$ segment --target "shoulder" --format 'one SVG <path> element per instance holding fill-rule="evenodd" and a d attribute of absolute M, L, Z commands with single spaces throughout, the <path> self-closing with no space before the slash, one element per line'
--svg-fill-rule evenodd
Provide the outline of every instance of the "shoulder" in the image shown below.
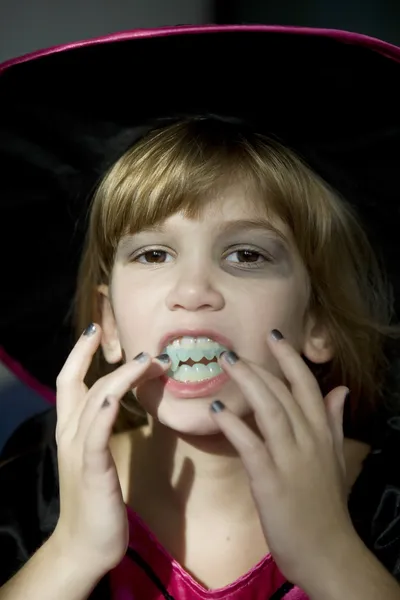
<path fill-rule="evenodd" d="M 379 434 L 374 439 L 370 452 L 364 461 L 360 475 L 355 483 L 349 498 L 349 508 L 356 530 L 367 546 L 395 577 L 400 580 L 400 414 L 388 418 L 380 429 Z"/>

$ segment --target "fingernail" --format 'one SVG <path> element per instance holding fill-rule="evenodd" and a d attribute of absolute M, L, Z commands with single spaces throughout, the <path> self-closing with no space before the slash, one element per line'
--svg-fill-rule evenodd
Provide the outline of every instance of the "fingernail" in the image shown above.
<path fill-rule="evenodd" d="M 139 354 L 135 356 L 133 360 L 137 361 L 138 362 L 146 362 L 146 361 L 148 358 L 148 354 L 144 352 L 140 352 Z"/>
<path fill-rule="evenodd" d="M 94 334 L 97 330 L 95 325 L 93 324 L 95 323 L 92 323 L 84 330 L 83 335 L 88 336 L 88 337 Z"/>
<path fill-rule="evenodd" d="M 170 358 L 168 354 L 166 353 L 164 353 L 159 355 L 155 358 L 160 362 L 166 364 L 170 362 Z"/>
<path fill-rule="evenodd" d="M 216 413 L 223 411 L 225 409 L 225 405 L 219 400 L 216 400 L 212 402 L 211 406 L 211 410 Z"/>
<path fill-rule="evenodd" d="M 284 336 L 282 334 L 279 330 L 275 329 L 274 328 L 271 332 L 271 338 L 276 341 L 282 340 Z"/>
<path fill-rule="evenodd" d="M 239 359 L 238 355 L 235 352 L 231 351 L 226 351 L 221 354 L 222 358 L 228 362 L 231 365 L 235 364 Z"/>

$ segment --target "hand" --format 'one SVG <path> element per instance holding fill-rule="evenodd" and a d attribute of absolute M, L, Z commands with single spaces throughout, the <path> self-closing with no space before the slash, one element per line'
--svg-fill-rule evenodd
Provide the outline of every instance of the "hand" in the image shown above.
<path fill-rule="evenodd" d="M 57 379 L 57 417 L 56 438 L 57 442 L 60 490 L 60 517 L 53 536 L 62 552 L 75 560 L 82 569 L 87 568 L 101 577 L 122 560 L 128 546 L 128 526 L 126 510 L 115 465 L 109 449 L 109 440 L 118 411 L 120 398 L 132 388 L 148 379 L 161 376 L 169 367 L 169 362 L 161 362 L 145 354 L 140 355 L 99 380 L 89 390 L 83 382 L 93 357 L 100 344 L 101 328 L 92 324 L 85 332 L 74 347 Z"/>
<path fill-rule="evenodd" d="M 271 337 L 268 342 L 285 378 L 291 386 L 290 391 L 285 383 L 259 366 L 238 358 L 232 353 L 224 353 L 219 360 L 221 366 L 236 383 L 253 410 L 259 435 L 229 410 L 220 405 L 212 405 L 214 418 L 221 430 L 236 449 L 245 466 L 268 546 L 281 572 L 292 582 L 300 586 L 305 573 L 315 572 L 316 564 L 329 559 L 330 547 L 337 556 L 338 546 L 356 534 L 348 512 L 343 447 L 343 407 L 348 388 L 341 386 L 334 389 L 323 399 L 317 381 L 301 357 L 285 339 L 275 340 Z"/>

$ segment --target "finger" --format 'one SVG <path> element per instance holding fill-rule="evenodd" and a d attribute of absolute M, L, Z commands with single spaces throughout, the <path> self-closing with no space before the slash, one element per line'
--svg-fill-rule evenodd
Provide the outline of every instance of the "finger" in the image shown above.
<path fill-rule="evenodd" d="M 261 477 L 268 477 L 268 473 L 274 466 L 273 457 L 264 443 L 243 421 L 228 409 L 225 406 L 221 401 L 215 399 L 210 408 L 212 417 L 226 437 L 238 453 L 245 467 L 251 482 L 256 482 Z"/>
<path fill-rule="evenodd" d="M 294 433 L 292 425 L 287 413 L 282 403 L 260 376 L 245 360 L 241 359 L 233 352 L 224 352 L 220 357 L 219 362 L 223 368 L 235 382 L 254 411 L 257 423 L 261 433 L 265 440 L 270 446 L 271 450 L 284 439 L 287 441 L 294 438 Z"/>
<path fill-rule="evenodd" d="M 158 356 L 151 359 L 153 363 L 149 365 L 149 370 L 144 373 L 143 377 L 138 379 L 135 383 L 135 389 L 143 383 L 149 379 L 153 379 L 162 375 L 169 369 L 171 365 L 171 361 L 170 357 L 166 354 L 162 354 Z M 160 373 L 160 366 L 162 367 L 162 371 Z"/>
<path fill-rule="evenodd" d="M 138 384 L 138 382 L 162 376 L 170 367 L 170 362 L 164 362 L 154 359 L 146 352 L 141 352 L 137 357 L 121 366 L 106 376 L 100 379 L 94 384 L 89 392 L 90 395 L 95 394 L 99 394 L 105 397 L 109 395 L 114 395 L 120 398 L 128 391 Z"/>
<path fill-rule="evenodd" d="M 109 441 L 112 433 L 112 429 L 119 411 L 120 406 L 118 398 L 111 396 L 103 400 L 102 405 L 98 406 L 92 423 L 87 434 L 84 445 L 84 465 L 95 475 L 96 473 L 103 474 L 111 466 L 110 461 L 110 455 L 108 447 Z"/>
<path fill-rule="evenodd" d="M 77 436 L 83 439 L 85 439 L 92 422 L 104 400 L 109 397 L 114 397 L 120 400 L 124 395 L 138 384 L 138 382 L 161 376 L 169 367 L 170 363 L 152 359 L 150 355 L 146 353 L 140 353 L 135 359 L 121 366 L 105 377 L 96 382 L 89 392 L 77 428 Z"/>
<path fill-rule="evenodd" d="M 272 330 L 277 333 L 271 333 L 268 339 L 269 346 L 278 362 L 283 374 L 290 385 L 293 397 L 301 408 L 308 421 L 314 425 L 320 428 L 327 424 L 327 420 L 326 413 L 319 385 L 316 379 L 307 365 L 300 355 L 288 341 L 284 338 L 279 338 L 282 334 L 276 330 Z"/>
<path fill-rule="evenodd" d="M 349 393 L 348 388 L 339 387 L 331 391 L 324 399 L 329 426 L 332 433 L 334 448 L 341 465 L 344 474 L 345 472 L 344 447 L 343 417 L 344 405 Z"/>
<path fill-rule="evenodd" d="M 101 329 L 99 325 L 92 323 L 83 333 L 74 346 L 57 378 L 57 419 L 61 424 L 69 419 L 70 414 L 76 411 L 77 407 L 81 400 L 82 391 L 85 389 L 84 380 L 95 353 L 100 345 L 101 335 Z"/>
<path fill-rule="evenodd" d="M 288 418 L 291 423 L 293 432 L 296 438 L 300 438 L 309 432 L 309 425 L 301 408 L 296 401 L 286 383 L 259 365 L 248 360 L 246 362 L 252 370 L 254 370 L 265 383 L 271 391 L 279 400 L 286 411 Z"/>

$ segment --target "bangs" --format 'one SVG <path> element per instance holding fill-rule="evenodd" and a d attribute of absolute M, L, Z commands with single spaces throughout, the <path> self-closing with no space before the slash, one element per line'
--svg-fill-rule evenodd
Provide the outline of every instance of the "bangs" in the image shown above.
<path fill-rule="evenodd" d="M 247 202 L 256 204 L 261 215 L 271 220 L 277 217 L 293 231 L 295 239 L 306 227 L 309 233 L 307 244 L 313 246 L 311 252 L 317 252 L 326 244 L 327 229 L 330 219 L 326 217 L 326 210 L 316 211 L 316 203 L 326 204 L 328 190 L 296 156 L 277 142 L 230 124 L 201 120 L 179 123 L 151 133 L 124 154 L 106 175 L 96 193 L 92 210 L 92 234 L 95 238 L 104 275 L 109 275 L 118 245 L 122 237 L 153 227 L 178 212 L 191 219 L 199 218 L 205 207 L 231 186 L 238 185 L 245 191 Z M 320 215 L 321 223 L 315 223 L 315 215 Z"/>

